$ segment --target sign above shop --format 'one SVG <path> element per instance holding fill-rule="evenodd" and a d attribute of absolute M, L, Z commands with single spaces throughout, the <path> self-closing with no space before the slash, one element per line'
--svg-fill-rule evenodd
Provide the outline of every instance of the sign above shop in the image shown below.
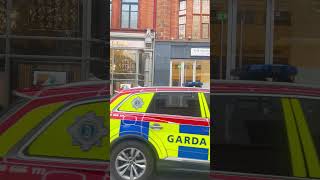
<path fill-rule="evenodd" d="M 111 40 L 110 43 L 111 43 L 111 47 L 119 47 L 134 48 L 145 48 L 145 43 L 144 41 L 140 41 L 126 40 Z"/>
<path fill-rule="evenodd" d="M 204 56 L 209 57 L 210 55 L 210 48 L 191 48 L 191 56 Z"/>

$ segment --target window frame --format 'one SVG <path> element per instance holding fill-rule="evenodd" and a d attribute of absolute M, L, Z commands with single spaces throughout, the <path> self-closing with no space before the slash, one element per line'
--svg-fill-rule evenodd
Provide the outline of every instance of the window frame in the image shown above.
<path fill-rule="evenodd" d="M 212 93 L 212 90 L 209 95 L 210 95 L 210 105 L 212 105 L 211 101 L 213 101 L 213 100 L 212 96 L 238 96 L 253 97 L 257 96 L 262 97 L 283 98 L 296 99 L 301 100 L 299 99 L 312 100 L 320 100 L 320 97 L 316 96 L 299 95 L 285 94 L 278 93 L 274 94 L 266 93 L 257 93 L 237 92 L 216 92 Z M 299 179 L 299 177 L 291 176 L 286 176 L 267 174 L 251 173 L 243 172 L 239 172 L 223 171 L 219 170 L 218 172 L 229 175 L 243 175 L 251 177 L 268 177 L 281 179 L 282 178 L 290 178 Z M 215 110 L 213 106 L 209 108 L 211 113 L 215 113 Z M 213 132 L 213 128 L 209 131 Z M 305 178 L 311 178 L 309 177 L 302 177 Z M 306 153 L 303 153 L 304 157 Z M 308 169 L 306 165 L 306 170 Z M 212 127 L 211 125 L 213 124 L 210 124 L 211 128 Z M 210 117 L 213 118 L 213 117 L 214 116 Z"/>
<path fill-rule="evenodd" d="M 186 35 L 188 34 L 186 34 L 187 18 L 187 0 L 179 0 L 178 18 L 178 39 L 186 39 Z M 185 20 L 184 24 L 180 24 L 180 18 L 183 18 L 184 16 Z M 180 31 L 180 27 L 184 27 L 184 30 L 183 35 L 184 33 L 183 37 L 181 34 L 182 32 Z M 183 10 L 182 7 L 180 6 L 183 1 L 185 3 L 185 7 Z M 180 14 L 180 12 L 185 12 L 182 14 Z"/>
<path fill-rule="evenodd" d="M 36 130 L 31 130 L 31 135 L 26 136 L 26 138 L 24 138 L 19 142 L 20 146 L 21 147 L 17 148 L 17 153 L 16 151 L 17 156 L 25 160 L 37 160 L 41 161 L 45 160 L 51 162 L 61 162 L 62 159 L 65 163 L 72 163 L 89 164 L 93 163 L 95 164 L 102 165 L 106 163 L 106 161 L 93 159 L 74 158 L 54 157 L 50 157 L 32 156 L 27 154 L 26 152 L 31 144 L 40 136 L 44 133 L 46 129 L 54 123 L 61 115 L 75 107 L 86 104 L 91 103 L 105 102 L 107 103 L 109 99 L 107 96 L 101 96 L 97 97 L 92 97 L 68 103 L 64 105 L 57 110 L 54 115 L 51 115 L 43 120 L 35 129 Z M 23 140 L 27 138 L 27 141 Z M 107 162 L 109 161 L 108 159 Z"/>
<path fill-rule="evenodd" d="M 196 13 L 193 11 L 194 9 L 194 1 L 196 0 L 193 0 L 192 2 L 193 4 L 192 9 L 192 35 L 191 33 L 192 39 L 208 39 L 209 41 L 210 37 L 210 6 L 209 9 L 208 15 L 207 13 L 203 13 L 203 2 L 202 0 L 198 0 L 200 1 L 200 5 L 199 7 L 200 13 Z M 194 38 L 193 34 L 194 28 L 194 21 L 193 21 L 195 16 L 199 16 L 200 18 L 200 22 L 199 20 L 200 25 L 199 29 L 200 33 L 200 37 L 198 38 Z M 203 33 L 203 25 L 206 24 L 208 25 L 208 37 L 206 38 L 204 38 Z M 209 21 L 207 23 L 203 23 L 203 19 L 202 18 L 207 16 Z M 210 1 L 208 0 L 209 2 L 209 7 L 210 5 Z"/>
<path fill-rule="evenodd" d="M 147 93 L 151 93 L 149 92 L 136 92 L 138 93 L 133 93 L 128 96 L 117 105 L 115 107 L 113 111 L 115 112 L 128 113 L 141 113 L 139 112 L 132 112 L 122 111 L 118 109 L 122 106 L 123 102 L 124 103 L 131 97 L 134 95 L 142 94 Z M 140 114 L 158 115 L 172 116 L 185 117 L 190 118 L 188 119 L 193 119 L 200 121 L 207 120 L 205 121 L 210 122 L 210 120 L 209 118 L 197 117 L 191 116 L 175 115 L 167 114 L 151 113 L 145 112 Z M 201 92 L 183 91 L 157 91 L 153 93 L 167 93 L 184 92 L 197 93 L 198 98 L 199 98 L 198 93 L 200 93 Z M 152 99 L 148 107 L 148 109 L 151 103 L 152 103 L 153 99 Z M 199 108 L 200 110 L 200 106 L 199 104 Z M 197 120 L 199 119 L 201 119 L 201 120 Z M 155 94 L 153 97 L 154 98 Z"/>
<path fill-rule="evenodd" d="M 140 6 L 140 2 L 141 1 L 137 0 L 137 2 L 122 2 L 125 0 L 121 0 L 120 7 L 120 29 L 139 29 L 139 21 L 140 11 L 139 11 L 140 9 L 139 4 Z M 135 28 L 131 28 L 131 6 L 133 5 L 137 5 L 137 26 Z M 123 5 L 129 5 L 129 9 L 128 14 L 129 12 L 128 23 L 128 27 L 122 27 L 123 15 L 122 17 L 123 9 Z"/>

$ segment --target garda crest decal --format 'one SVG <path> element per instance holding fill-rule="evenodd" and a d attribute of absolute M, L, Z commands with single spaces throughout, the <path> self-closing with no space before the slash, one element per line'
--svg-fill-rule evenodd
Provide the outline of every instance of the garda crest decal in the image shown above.
<path fill-rule="evenodd" d="M 132 103 L 132 107 L 136 109 L 142 108 L 142 107 L 144 104 L 143 100 L 139 97 L 135 97 L 137 98 L 133 99 L 131 103 Z"/>
<path fill-rule="evenodd" d="M 68 133 L 72 136 L 72 144 L 76 146 L 80 146 L 80 147 L 82 151 L 86 151 L 90 150 L 93 146 L 101 146 L 102 142 L 101 141 L 102 137 L 106 136 L 107 134 L 107 130 L 104 126 L 104 117 L 98 116 L 93 112 L 90 112 L 80 117 L 77 117 L 74 123 L 67 129 Z"/>

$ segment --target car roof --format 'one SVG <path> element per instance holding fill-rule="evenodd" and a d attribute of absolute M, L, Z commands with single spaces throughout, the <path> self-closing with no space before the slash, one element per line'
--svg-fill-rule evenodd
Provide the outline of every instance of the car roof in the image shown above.
<path fill-rule="evenodd" d="M 231 80 L 211 80 L 211 92 L 214 93 L 251 93 L 274 94 L 296 95 L 309 96 L 320 96 L 320 86 L 294 83 L 271 82 L 263 81 L 253 81 Z"/>
<path fill-rule="evenodd" d="M 67 95 L 86 93 L 92 93 L 92 96 L 103 95 L 108 95 L 110 94 L 108 81 L 104 81 L 100 80 L 102 81 L 90 81 L 71 83 L 65 85 L 46 87 L 38 87 L 26 88 L 18 89 L 14 91 L 14 94 L 18 96 L 27 98 L 29 99 L 42 98 Z"/>
<path fill-rule="evenodd" d="M 156 86 L 154 87 L 138 87 L 122 90 L 118 93 L 130 93 L 153 92 L 166 92 L 168 91 L 173 92 L 171 91 L 178 92 L 210 92 L 210 90 L 208 89 L 193 87 L 176 87 L 160 86 Z"/>

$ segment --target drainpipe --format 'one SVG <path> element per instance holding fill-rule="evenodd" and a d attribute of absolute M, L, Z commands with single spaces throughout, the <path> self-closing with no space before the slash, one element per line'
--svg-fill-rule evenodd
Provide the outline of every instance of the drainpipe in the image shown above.
<path fill-rule="evenodd" d="M 154 81 L 155 67 L 154 69 L 155 65 L 155 51 L 156 35 L 156 31 L 157 27 L 156 29 L 157 23 L 157 0 L 154 0 L 154 8 L 153 27 L 154 30 L 153 35 L 153 39 L 152 43 L 153 41 L 152 54 L 152 66 L 151 73 L 152 71 L 151 82 L 151 86 L 154 86 Z"/>

